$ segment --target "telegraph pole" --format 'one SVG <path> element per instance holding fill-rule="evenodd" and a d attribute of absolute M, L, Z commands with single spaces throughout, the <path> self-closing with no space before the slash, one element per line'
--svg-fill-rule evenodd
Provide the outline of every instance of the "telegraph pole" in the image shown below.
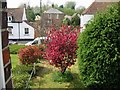
<path fill-rule="evenodd" d="M 40 16 L 42 13 L 42 0 L 40 0 Z"/>

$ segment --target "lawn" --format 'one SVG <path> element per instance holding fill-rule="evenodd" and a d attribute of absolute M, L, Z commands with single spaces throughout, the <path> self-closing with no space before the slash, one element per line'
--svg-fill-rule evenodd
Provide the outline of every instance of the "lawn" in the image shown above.
<path fill-rule="evenodd" d="M 11 57 L 12 69 L 16 67 L 17 64 L 19 64 L 18 57 L 18 55 L 16 54 L 10 54 Z"/>
<path fill-rule="evenodd" d="M 31 80 L 32 82 L 31 88 L 83 88 L 83 86 L 80 81 L 78 73 L 79 71 L 78 72 L 78 67 L 77 62 L 69 69 L 68 70 L 69 72 L 70 70 L 73 76 L 73 80 L 69 82 L 54 82 L 51 77 L 52 77 L 53 72 L 59 71 L 58 70 L 58 69 L 50 65 L 49 64 L 46 60 L 41 60 L 41 63 L 36 64 L 36 75 L 34 77 L 33 76 Z M 17 54 L 11 54 L 12 68 L 15 68 L 16 65 L 19 64 L 18 58 Z"/>
<path fill-rule="evenodd" d="M 32 84 L 31 88 L 83 88 L 83 86 L 80 81 L 78 73 L 78 66 L 76 62 L 75 65 L 70 68 L 72 69 L 68 69 L 70 72 L 71 70 L 71 72 L 73 76 L 73 80 L 69 82 L 55 82 L 52 80 L 52 76 L 53 72 L 58 71 L 56 68 L 48 64 L 49 63 L 45 60 L 42 60 L 40 64 L 39 62 L 36 66 L 37 70 L 36 76 L 32 78 L 32 80 L 33 84 Z"/>

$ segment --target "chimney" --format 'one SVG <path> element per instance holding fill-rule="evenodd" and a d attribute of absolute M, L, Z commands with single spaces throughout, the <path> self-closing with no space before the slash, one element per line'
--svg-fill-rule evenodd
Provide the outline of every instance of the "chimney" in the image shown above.
<path fill-rule="evenodd" d="M 54 4 L 52 4 L 52 8 L 54 8 Z"/>

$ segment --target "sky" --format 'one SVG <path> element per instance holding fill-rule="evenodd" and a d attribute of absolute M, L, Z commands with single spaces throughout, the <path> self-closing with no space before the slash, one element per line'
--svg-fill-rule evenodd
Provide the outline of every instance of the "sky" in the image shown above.
<path fill-rule="evenodd" d="M 64 3 L 68 1 L 72 1 L 76 2 L 76 7 L 81 6 L 85 6 L 86 8 L 95 0 L 42 0 L 42 3 L 45 4 L 49 4 L 50 5 L 54 3 L 55 4 L 62 5 L 66 4 Z M 39 6 L 40 4 L 40 0 L 7 0 L 7 7 L 10 8 L 16 8 L 20 5 L 24 3 L 27 4 L 29 4 L 31 6 Z"/>

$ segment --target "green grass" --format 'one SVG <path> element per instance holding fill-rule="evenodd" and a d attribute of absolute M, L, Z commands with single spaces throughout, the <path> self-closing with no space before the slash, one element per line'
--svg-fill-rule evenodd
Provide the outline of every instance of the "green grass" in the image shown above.
<path fill-rule="evenodd" d="M 54 82 L 52 79 L 53 73 L 58 71 L 58 69 L 48 64 L 49 63 L 45 60 L 41 60 L 41 63 L 36 64 L 36 75 L 34 77 L 33 76 L 31 81 L 32 83 L 31 88 L 83 88 L 83 86 L 79 78 L 78 72 L 79 73 L 77 62 L 69 69 L 66 70 L 71 72 L 73 76 L 73 80 L 69 82 Z M 12 68 L 15 68 L 17 64 L 18 66 L 19 62 L 17 54 L 11 54 Z"/>
<path fill-rule="evenodd" d="M 10 54 L 11 57 L 12 69 L 16 67 L 16 65 L 20 64 L 19 63 L 18 56 L 17 54 Z"/>
<path fill-rule="evenodd" d="M 73 67 L 72 65 L 71 69 L 67 70 L 71 72 L 73 76 L 73 80 L 69 82 L 54 82 L 52 79 L 52 77 L 53 73 L 58 71 L 59 70 L 54 67 L 50 65 L 49 65 L 47 61 L 41 61 L 41 63 L 37 64 L 36 68 L 37 70 L 36 76 L 32 78 L 33 86 L 32 84 L 31 88 L 83 88 L 83 86 L 81 82 L 80 81 L 78 73 L 79 72 L 78 69 L 77 62 Z"/>
<path fill-rule="evenodd" d="M 14 44 L 9 46 L 10 48 L 10 54 L 17 54 L 19 50 L 19 49 L 27 47 L 24 45 L 20 45 Z"/>

